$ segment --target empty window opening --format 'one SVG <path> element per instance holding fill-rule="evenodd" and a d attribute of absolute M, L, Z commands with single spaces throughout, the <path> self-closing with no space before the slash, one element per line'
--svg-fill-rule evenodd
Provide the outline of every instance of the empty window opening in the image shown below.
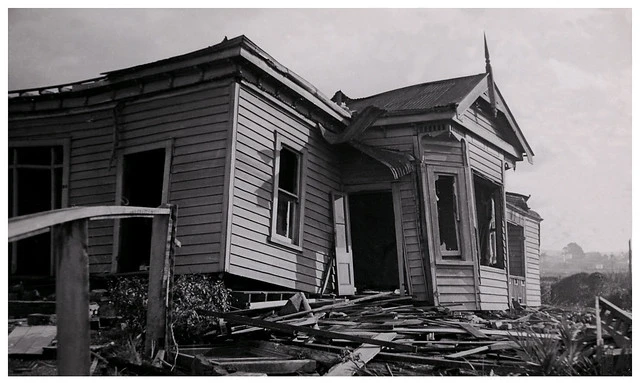
<path fill-rule="evenodd" d="M 63 146 L 52 146 L 9 147 L 9 178 L 8 183 L 9 211 L 9 218 L 24 215 L 62 208 Z M 53 250 L 51 233 L 48 232 L 9 244 L 8 271 L 12 275 L 47 276 L 52 275 L 53 269 Z"/>
<path fill-rule="evenodd" d="M 456 177 L 453 175 L 448 175 L 438 174 L 435 183 L 440 241 L 440 248 L 443 256 L 450 255 L 459 255 L 459 244 L 458 240 L 459 236 L 458 228 L 459 224 L 459 216 L 456 185 Z"/>
<path fill-rule="evenodd" d="M 394 290 L 399 288 L 398 264 L 395 235 L 395 227 L 392 192 L 374 192 L 372 193 L 349 194 L 349 209 L 355 286 L 358 292 L 362 292 L 366 290 Z"/>
<path fill-rule="evenodd" d="M 165 148 L 124 155 L 123 159 L 122 192 L 121 205 L 148 207 L 159 207 L 162 203 L 162 197 L 164 174 Z M 148 269 L 150 255 L 152 219 L 143 218 L 128 218 L 120 221 L 120 241 L 118 257 L 118 272 L 130 272 Z"/>
<path fill-rule="evenodd" d="M 510 223 L 507 224 L 508 232 L 508 240 L 509 262 L 509 275 L 525 277 L 525 261 L 524 240 L 525 242 L 524 233 L 524 227 Z"/>
<path fill-rule="evenodd" d="M 502 244 L 504 240 L 502 233 L 502 188 L 495 184 L 475 174 L 474 175 L 474 190 L 476 209 L 476 216 L 477 220 L 476 224 L 478 253 L 481 265 L 494 267 L 504 269 L 504 253 Z"/>
<path fill-rule="evenodd" d="M 299 244 L 298 232 L 300 213 L 300 154 L 285 147 L 282 147 L 279 153 L 278 184 L 277 201 L 276 233 L 294 244 Z"/>

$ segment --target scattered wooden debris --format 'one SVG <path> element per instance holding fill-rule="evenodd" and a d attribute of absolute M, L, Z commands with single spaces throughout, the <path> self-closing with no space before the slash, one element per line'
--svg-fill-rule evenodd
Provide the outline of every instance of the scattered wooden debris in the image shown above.
<path fill-rule="evenodd" d="M 362 296 L 356 299 L 336 301 L 327 299 L 310 300 L 302 293 L 292 293 L 288 300 L 256 308 L 225 312 L 199 310 L 199 314 L 209 316 L 218 328 L 206 335 L 212 345 L 205 347 L 174 347 L 166 345 L 156 353 L 153 360 L 128 360 L 114 356 L 102 356 L 94 352 L 90 372 L 106 371 L 105 365 L 139 375 L 176 375 L 185 374 L 227 376 L 303 375 L 310 376 L 348 376 L 355 375 L 378 376 L 445 375 L 525 375 L 535 363 L 523 358 L 522 350 L 528 342 L 559 342 L 568 314 L 556 309 L 534 310 L 523 308 L 513 312 L 490 312 L 462 313 L 439 307 L 414 306 L 407 297 L 384 293 Z M 605 343 L 606 357 L 629 360 L 630 348 L 616 350 L 613 346 L 631 339 L 631 316 L 606 302 L 602 303 L 602 332 L 597 331 L 598 315 L 591 314 L 592 321 L 572 316 L 589 343 Z M 15 340 L 41 326 L 17 327 L 9 341 Z M 92 347 L 95 352 L 112 346 L 113 342 Z M 38 346 L 40 350 L 55 350 L 56 346 Z M 32 316 L 32 321 L 46 320 L 46 316 Z M 20 347 L 27 348 L 24 342 Z"/>

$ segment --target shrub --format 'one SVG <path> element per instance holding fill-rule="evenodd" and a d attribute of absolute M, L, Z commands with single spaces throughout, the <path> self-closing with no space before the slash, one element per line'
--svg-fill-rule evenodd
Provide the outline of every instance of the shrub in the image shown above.
<path fill-rule="evenodd" d="M 122 317 L 122 321 L 126 326 L 128 332 L 134 336 L 143 333 L 146 326 L 148 281 L 146 277 L 134 276 L 116 277 L 110 280 L 108 285 L 110 300 L 117 315 Z"/>
<path fill-rule="evenodd" d="M 206 274 L 185 274 L 175 278 L 173 290 L 173 297 L 172 326 L 175 340 L 178 344 L 199 343 L 203 335 L 217 328 L 217 323 L 213 317 L 199 315 L 195 309 L 202 309 L 214 311 L 230 311 L 230 291 L 225 286 L 222 280 Z"/>
<path fill-rule="evenodd" d="M 175 276 L 172 290 L 172 311 L 171 315 L 173 334 L 178 344 L 199 343 L 203 335 L 218 327 L 215 318 L 199 315 L 195 309 L 203 309 L 215 311 L 228 311 L 230 307 L 230 290 L 226 289 L 222 280 L 206 274 L 187 274 Z M 145 331 L 146 324 L 148 281 L 146 277 L 134 276 L 112 278 L 108 284 L 111 302 L 117 315 L 121 317 L 128 333 L 135 337 Z"/>

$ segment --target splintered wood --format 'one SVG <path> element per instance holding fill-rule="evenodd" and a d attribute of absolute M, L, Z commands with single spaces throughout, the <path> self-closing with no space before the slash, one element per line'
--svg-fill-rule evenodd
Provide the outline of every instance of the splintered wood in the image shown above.
<path fill-rule="evenodd" d="M 227 375 L 237 373 L 263 373 L 269 375 L 316 375 L 339 376 L 362 375 L 449 375 L 453 374 L 474 375 L 521 375 L 531 363 L 524 358 L 522 348 L 529 342 L 559 342 L 561 320 L 543 311 L 519 309 L 517 314 L 506 312 L 453 312 L 446 308 L 414 305 L 410 297 L 381 293 L 333 303 L 324 299 L 309 305 L 303 293 L 297 293 L 279 307 L 223 313 L 200 310 L 200 314 L 223 319 L 226 326 L 212 333 L 217 336 L 211 349 L 203 355 L 188 356 L 189 351 L 182 348 L 182 353 L 171 357 L 183 361 L 195 374 Z M 588 324 L 582 329 L 595 333 L 595 325 Z M 257 336 L 264 340 L 250 342 Z M 240 348 L 244 354 L 236 354 Z M 309 360 L 317 362 L 313 367 Z"/>

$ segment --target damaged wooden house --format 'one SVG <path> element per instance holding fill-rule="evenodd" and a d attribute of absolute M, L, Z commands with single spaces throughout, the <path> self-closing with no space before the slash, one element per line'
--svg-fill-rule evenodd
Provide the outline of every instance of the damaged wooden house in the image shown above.
<path fill-rule="evenodd" d="M 339 90 L 331 99 L 267 54 L 243 35 L 198 51 L 139 66 L 104 73 L 101 77 L 69 84 L 9 92 L 9 217 L 72 206 L 103 205 L 157 206 L 168 203 L 179 206 L 175 273 L 221 273 L 230 287 L 256 284 L 320 294 L 352 295 L 367 290 L 398 290 L 418 300 L 462 310 L 506 309 L 513 300 L 529 306 L 540 305 L 539 264 L 539 216 L 527 206 L 527 196 L 505 192 L 506 173 L 524 159 L 531 161 L 533 153 L 494 80 L 487 54 L 485 73 L 409 86 L 363 98 L 351 98 Z M 149 262 L 150 224 L 142 218 L 117 221 L 92 221 L 88 230 L 91 274 L 144 272 Z M 11 244 L 9 260 L 10 278 L 53 275 L 52 237 L 47 233 Z"/>

